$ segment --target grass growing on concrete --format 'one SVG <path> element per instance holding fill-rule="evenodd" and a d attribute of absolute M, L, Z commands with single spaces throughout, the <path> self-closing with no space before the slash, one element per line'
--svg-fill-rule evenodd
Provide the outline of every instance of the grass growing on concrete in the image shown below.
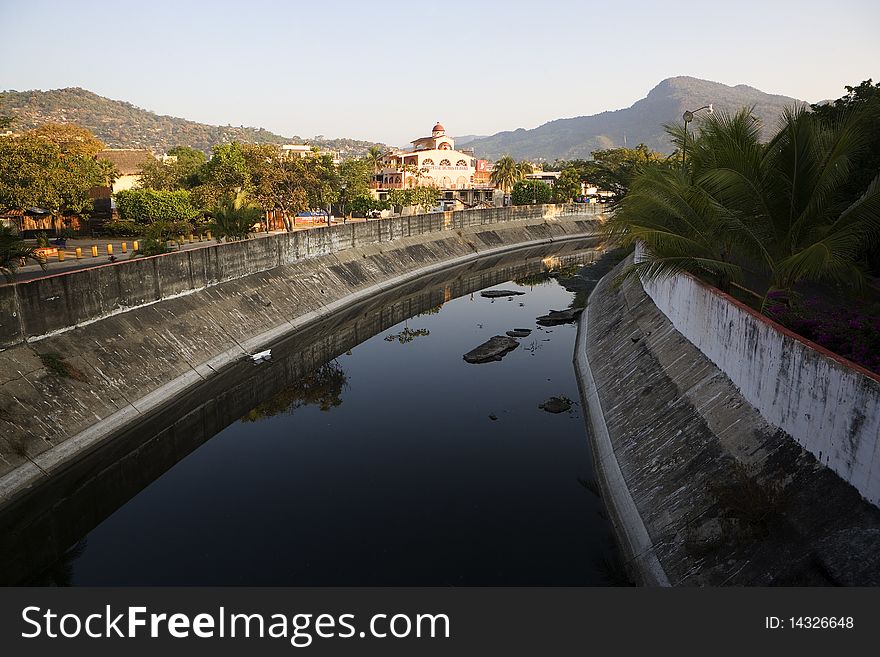
<path fill-rule="evenodd" d="M 45 369 L 60 377 L 85 382 L 87 379 L 83 372 L 64 360 L 58 353 L 51 352 L 38 354 Z"/>

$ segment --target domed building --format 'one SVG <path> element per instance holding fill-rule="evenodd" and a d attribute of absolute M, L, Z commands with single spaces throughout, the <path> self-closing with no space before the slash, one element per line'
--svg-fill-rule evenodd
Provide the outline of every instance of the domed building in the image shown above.
<path fill-rule="evenodd" d="M 493 202 L 494 190 L 477 172 L 487 170 L 488 164 L 485 160 L 476 160 L 473 150 L 456 150 L 453 138 L 447 135 L 444 126 L 438 121 L 431 130 L 430 136 L 420 137 L 411 142 L 412 148 L 405 150 L 391 150 L 384 156 L 382 167 L 373 177 L 373 185 L 381 199 L 389 189 L 404 189 L 420 186 L 435 186 L 444 190 L 442 206 L 446 207 L 458 200 L 465 205 L 474 205 L 484 201 Z"/>

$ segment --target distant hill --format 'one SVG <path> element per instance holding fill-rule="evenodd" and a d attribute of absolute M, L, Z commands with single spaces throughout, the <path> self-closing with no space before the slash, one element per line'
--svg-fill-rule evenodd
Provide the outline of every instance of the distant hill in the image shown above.
<path fill-rule="evenodd" d="M 643 98 L 628 108 L 614 111 L 606 111 L 596 115 L 554 120 L 531 130 L 521 129 L 504 132 L 468 142 L 467 147 L 475 149 L 477 156 L 495 159 L 504 154 L 509 154 L 518 159 L 544 159 L 550 161 L 558 159 L 590 158 L 592 151 L 627 145 L 632 148 L 642 142 L 656 151 L 670 153 L 673 149 L 661 125 L 668 122 L 680 122 L 683 111 L 712 103 L 716 109 L 734 111 L 744 106 L 754 106 L 754 113 L 763 123 L 766 136 L 773 128 L 784 107 L 806 104 L 802 101 L 779 95 L 771 95 L 746 85 L 731 86 L 690 77 L 674 77 L 662 81 Z"/>
<path fill-rule="evenodd" d="M 489 137 L 486 135 L 463 135 L 454 137 L 456 146 L 464 146 L 476 140 L 483 139 Z"/>
<path fill-rule="evenodd" d="M 67 88 L 55 90 L 4 91 L 1 98 L 3 113 L 15 116 L 13 129 L 22 131 L 50 122 L 70 122 L 87 128 L 110 147 L 146 148 L 156 153 L 162 153 L 182 144 L 208 152 L 214 144 L 236 141 L 247 143 L 307 143 L 338 150 L 342 156 L 362 156 L 374 142 L 346 139 L 328 139 L 321 137 L 306 139 L 296 136 L 281 136 L 260 128 L 209 125 L 169 116 L 159 115 L 126 102 L 109 99 L 80 88 Z"/>

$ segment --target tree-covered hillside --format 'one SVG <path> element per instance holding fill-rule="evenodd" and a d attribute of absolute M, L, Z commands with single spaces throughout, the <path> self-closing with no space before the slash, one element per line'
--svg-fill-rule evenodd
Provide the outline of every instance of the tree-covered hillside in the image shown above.
<path fill-rule="evenodd" d="M 209 125 L 169 116 L 158 115 L 126 102 L 108 99 L 81 88 L 67 88 L 55 90 L 7 91 L 2 93 L 3 113 L 14 116 L 13 130 L 24 131 L 48 123 L 74 123 L 87 128 L 110 147 L 146 148 L 157 153 L 166 152 L 177 146 L 188 146 L 207 152 L 215 145 L 235 141 L 246 143 L 309 143 L 337 150 L 343 156 L 363 156 L 374 142 L 345 139 L 303 139 L 297 136 L 286 137 L 275 134 L 261 128 Z"/>

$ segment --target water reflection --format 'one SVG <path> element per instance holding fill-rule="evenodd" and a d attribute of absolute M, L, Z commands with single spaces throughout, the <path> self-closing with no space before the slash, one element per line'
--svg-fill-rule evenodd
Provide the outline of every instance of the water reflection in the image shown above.
<path fill-rule="evenodd" d="M 347 384 L 347 378 L 338 362 L 334 360 L 309 373 L 293 384 L 257 406 L 242 417 L 242 422 L 255 422 L 284 413 L 289 414 L 302 406 L 313 405 L 325 412 L 342 404 L 342 393 Z"/>

